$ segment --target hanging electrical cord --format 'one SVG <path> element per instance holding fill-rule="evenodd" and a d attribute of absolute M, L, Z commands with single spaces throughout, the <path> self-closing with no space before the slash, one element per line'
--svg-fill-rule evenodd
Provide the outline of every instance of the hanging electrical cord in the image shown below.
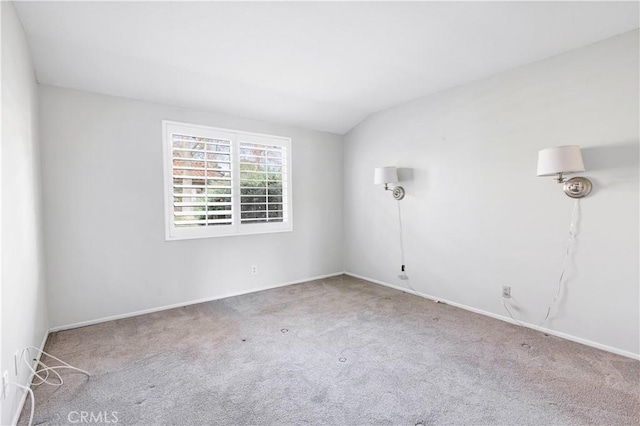
<path fill-rule="evenodd" d="M 397 204 L 398 209 L 399 229 L 400 252 L 401 254 L 401 271 L 402 273 L 400 277 L 402 279 L 406 279 L 405 266 L 405 257 L 404 248 L 403 231 L 402 218 L 400 201 L 398 199 Z"/>
<path fill-rule="evenodd" d="M 35 403 L 33 391 L 29 387 L 13 382 L 7 382 L 6 385 L 12 385 L 22 389 L 26 392 L 28 392 L 30 396 L 31 406 L 30 415 L 29 419 L 28 426 L 31 426 L 33 421 L 34 411 L 35 407 Z"/>
<path fill-rule="evenodd" d="M 571 251 L 575 240 L 575 229 L 580 199 L 575 199 L 574 206 L 572 212 L 568 238 L 561 273 L 558 280 L 557 291 L 552 301 L 547 310 L 546 316 L 540 324 L 542 327 L 551 317 L 551 312 L 558 302 L 564 288 L 566 272 L 568 268 Z"/>
<path fill-rule="evenodd" d="M 575 199 L 571 215 L 571 221 L 568 234 L 568 238 L 562 268 L 558 281 L 557 290 L 555 295 L 547 310 L 545 317 L 539 326 L 543 326 L 552 316 L 551 313 L 553 309 L 557 304 L 562 294 L 565 283 L 565 278 L 569 263 L 570 256 L 575 240 L 575 232 L 579 207 L 579 199 Z M 524 326 L 519 320 L 514 317 L 505 302 L 505 298 L 501 297 L 501 303 L 511 318 L 521 326 Z"/>
<path fill-rule="evenodd" d="M 514 317 L 505 302 L 505 298 L 503 296 L 501 299 L 502 304 L 504 308 L 508 313 L 512 320 L 516 322 L 518 325 L 523 326 L 524 326 L 519 320 Z"/>
<path fill-rule="evenodd" d="M 409 288 L 413 293 L 417 294 L 416 290 L 412 286 L 409 278 L 406 273 L 405 266 L 405 255 L 404 244 L 403 231 L 402 214 L 401 209 L 400 200 L 397 200 L 398 213 L 399 227 L 399 240 L 400 246 L 401 268 L 401 272 L 398 276 L 399 279 L 406 281 Z"/>

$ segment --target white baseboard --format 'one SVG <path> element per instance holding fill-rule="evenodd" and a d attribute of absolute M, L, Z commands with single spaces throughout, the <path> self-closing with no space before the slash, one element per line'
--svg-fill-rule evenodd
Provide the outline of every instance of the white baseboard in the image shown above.
<path fill-rule="evenodd" d="M 54 327 L 49 330 L 49 332 L 54 332 L 77 328 L 114 320 L 137 316 L 186 306 L 227 298 L 282 287 L 342 275 L 345 273 L 341 271 L 335 273 L 312 277 L 307 278 L 290 282 L 272 285 L 239 292 L 230 293 L 222 295 L 194 300 L 137 311 L 121 314 L 90 320 Z"/>
<path fill-rule="evenodd" d="M 17 425 L 17 423 L 24 408 L 24 405 L 26 402 L 27 397 L 29 393 L 23 390 L 23 395 L 21 399 L 18 404 L 18 408 L 15 414 L 11 424 L 13 426 Z M 48 331 L 44 333 L 44 337 L 39 347 L 40 350 L 43 351 L 50 332 Z M 24 386 L 28 386 L 33 382 L 34 373 L 32 372 Z M 41 357 L 41 353 L 38 353 L 37 360 L 38 361 L 34 361 L 33 365 L 34 371 L 37 367 L 38 363 Z"/>
<path fill-rule="evenodd" d="M 344 274 L 384 286 L 422 297 L 436 302 L 443 303 L 459 308 L 476 313 L 513 324 L 517 324 L 517 322 L 508 317 L 468 306 L 419 292 L 415 292 L 409 289 L 345 271 Z M 551 335 L 575 342 L 620 355 L 634 359 L 640 360 L 640 354 L 635 353 L 595 342 L 568 334 L 520 321 L 523 326 L 532 329 Z"/>

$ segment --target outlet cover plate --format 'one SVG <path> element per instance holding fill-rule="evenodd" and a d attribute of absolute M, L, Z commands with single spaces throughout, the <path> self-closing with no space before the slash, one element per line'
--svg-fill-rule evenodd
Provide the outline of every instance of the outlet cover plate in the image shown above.
<path fill-rule="evenodd" d="M 511 287 L 509 286 L 503 286 L 502 289 L 502 297 L 505 298 L 511 298 Z"/>

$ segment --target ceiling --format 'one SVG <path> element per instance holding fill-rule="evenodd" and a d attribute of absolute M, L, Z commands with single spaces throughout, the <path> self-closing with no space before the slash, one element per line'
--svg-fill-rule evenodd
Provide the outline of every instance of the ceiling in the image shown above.
<path fill-rule="evenodd" d="M 15 4 L 26 32 L 38 81 L 46 84 L 175 105 L 343 134 L 372 113 L 434 92 L 453 87 L 638 28 L 638 2 L 236 2 L 20 2 Z"/>

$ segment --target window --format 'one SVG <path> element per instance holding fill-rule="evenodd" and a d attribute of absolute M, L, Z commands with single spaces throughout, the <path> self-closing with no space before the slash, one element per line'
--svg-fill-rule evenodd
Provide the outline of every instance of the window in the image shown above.
<path fill-rule="evenodd" d="M 165 162 L 166 240 L 292 231 L 291 193 L 291 140 L 288 138 L 243 132 L 167 121 L 163 121 Z"/>

